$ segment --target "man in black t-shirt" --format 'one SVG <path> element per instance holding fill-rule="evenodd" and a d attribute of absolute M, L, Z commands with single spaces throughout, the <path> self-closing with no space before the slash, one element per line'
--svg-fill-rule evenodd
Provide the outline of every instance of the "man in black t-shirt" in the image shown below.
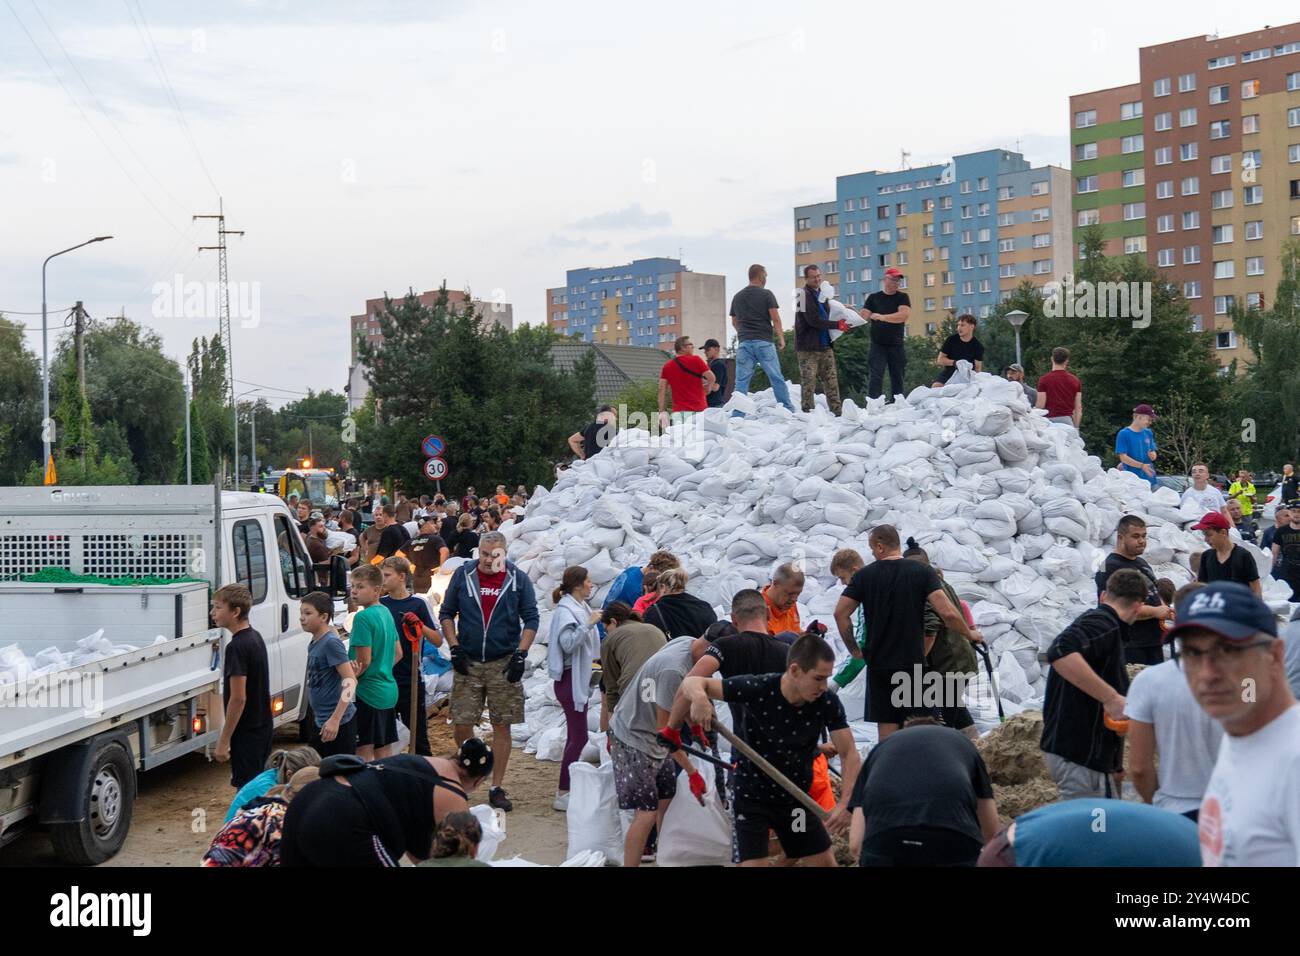
<path fill-rule="evenodd" d="M 804 634 L 790 646 L 787 669 L 779 674 L 743 676 L 723 679 L 684 678 L 680 691 L 689 703 L 690 720 L 708 729 L 713 719 L 713 699 L 745 705 L 747 744 L 795 785 L 806 792 L 813 782 L 813 763 L 820 750 L 821 733 L 828 731 L 842 763 L 842 796 L 824 824 L 753 762 L 742 761 L 736 771 L 735 798 L 732 805 L 736 856 L 742 866 L 766 866 L 769 852 L 769 830 L 774 831 L 788 860 L 808 866 L 836 866 L 829 833 L 845 832 L 849 824 L 848 803 L 861 762 L 839 697 L 826 692 L 836 656 L 826 641 L 816 634 Z M 668 740 L 681 740 L 677 730 L 667 726 L 660 731 Z"/>
<path fill-rule="evenodd" d="M 957 730 L 940 726 L 934 717 L 912 717 L 901 731 L 871 750 L 859 775 L 850 804 L 853 815 L 849 848 L 859 857 L 861 866 L 974 866 L 984 844 L 997 835 L 1000 825 L 990 777 L 983 760 L 974 744 Z"/>
<path fill-rule="evenodd" d="M 603 405 L 598 409 L 595 421 L 569 437 L 568 442 L 570 448 L 580 460 L 588 460 L 605 448 L 612 440 L 617 431 L 617 412 L 609 405 Z"/>
<path fill-rule="evenodd" d="M 975 372 L 982 372 L 982 361 L 984 353 L 984 346 L 974 335 L 977 324 L 976 318 L 970 314 L 964 314 L 958 317 L 957 326 L 957 333 L 947 337 L 937 357 L 937 362 L 941 370 L 933 386 L 937 387 L 946 384 L 956 371 L 956 363 L 962 359 L 970 362 Z"/>
<path fill-rule="evenodd" d="M 838 600 L 834 615 L 841 639 L 854 657 L 864 656 L 867 667 L 869 719 L 877 723 L 880 741 L 897 731 L 911 711 L 925 706 L 923 670 L 935 636 L 925 634 L 925 610 L 928 603 L 951 631 L 968 640 L 975 639 L 960 610 L 948 599 L 937 573 L 927 564 L 903 559 L 898 531 L 891 525 L 879 525 L 871 531 L 868 540 L 875 561 L 855 573 Z M 853 638 L 852 614 L 861 604 L 867 627 L 867 645 L 861 652 Z"/>
<path fill-rule="evenodd" d="M 1287 526 L 1278 528 L 1275 532 L 1271 549 L 1277 568 L 1277 577 L 1287 582 L 1292 588 L 1291 602 L 1300 601 L 1300 508 L 1289 509 L 1290 520 Z"/>
<path fill-rule="evenodd" d="M 876 398 L 882 395 L 885 367 L 889 368 L 891 395 L 904 394 L 904 375 L 906 364 L 905 342 L 906 324 L 910 315 L 910 299 L 907 293 L 900 291 L 902 272 L 893 266 L 885 270 L 883 292 L 875 292 L 868 296 L 860 315 L 870 321 L 871 348 L 869 354 L 869 374 L 868 397 Z"/>
<path fill-rule="evenodd" d="M 1158 664 L 1163 662 L 1163 634 L 1161 622 L 1173 618 L 1173 610 L 1163 602 L 1156 587 L 1156 575 L 1142 556 L 1147 546 L 1147 527 L 1143 519 L 1134 515 L 1125 515 L 1119 522 L 1117 530 L 1116 550 L 1109 555 L 1095 577 L 1099 602 L 1107 582 L 1115 571 L 1126 569 L 1138 571 L 1148 583 L 1148 592 L 1143 606 L 1139 608 L 1134 622 L 1126 628 L 1125 653 L 1127 663 Z"/>
<path fill-rule="evenodd" d="M 383 505 L 375 511 L 375 526 L 380 529 L 380 535 L 375 554 L 384 559 L 404 551 L 410 537 L 404 525 L 396 521 L 396 513 L 393 505 Z M 371 563 L 378 563 L 372 558 Z"/>
<path fill-rule="evenodd" d="M 213 593 L 211 611 L 215 625 L 229 630 L 232 636 L 224 651 L 223 692 L 224 721 L 214 755 L 217 761 L 231 763 L 231 785 L 237 790 L 264 770 L 271 751 L 273 728 L 269 683 L 269 667 L 265 643 L 260 634 L 248 624 L 248 615 L 252 605 L 251 591 L 243 584 L 228 584 Z"/>
<path fill-rule="evenodd" d="M 1123 719 L 1129 680 L 1125 669 L 1124 634 L 1147 598 L 1148 582 L 1140 572 L 1128 569 L 1116 571 L 1106 582 L 1101 605 L 1078 616 L 1051 644 L 1046 654 L 1051 667 L 1047 678 L 1040 745 L 1062 800 L 1119 795 L 1113 788 L 1110 775 L 1122 771 L 1123 741 L 1117 732 L 1105 726 L 1105 717 L 1117 721 Z"/>
<path fill-rule="evenodd" d="M 1256 564 L 1252 556 L 1242 547 L 1233 542 L 1230 535 L 1232 524 L 1222 513 L 1212 512 L 1207 514 L 1191 529 L 1202 531 L 1209 549 L 1201 554 L 1198 571 L 1198 580 L 1206 584 L 1218 581 L 1233 581 L 1249 586 L 1256 597 L 1262 596 L 1262 588 Z"/>
<path fill-rule="evenodd" d="M 433 573 L 446 561 L 449 555 L 449 550 L 445 541 L 438 533 L 439 522 L 435 514 L 426 514 L 420 524 L 420 534 L 409 542 L 406 549 L 412 568 L 414 591 L 418 594 L 426 594 L 431 586 Z"/>
<path fill-rule="evenodd" d="M 726 403 L 728 396 L 729 373 L 726 361 L 721 356 L 722 346 L 716 339 L 710 338 L 704 344 L 704 357 L 715 378 L 715 382 L 706 397 L 707 405 L 711 407 L 722 407 Z"/>

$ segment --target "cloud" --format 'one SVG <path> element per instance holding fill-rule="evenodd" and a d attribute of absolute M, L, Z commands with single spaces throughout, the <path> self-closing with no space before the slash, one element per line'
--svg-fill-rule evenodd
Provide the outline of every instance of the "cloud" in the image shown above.
<path fill-rule="evenodd" d="M 579 220 L 571 224 L 569 228 L 580 229 L 615 230 L 628 229 L 667 228 L 672 226 L 672 218 L 668 212 L 647 213 L 639 203 L 633 203 L 621 209 L 609 211 Z"/>

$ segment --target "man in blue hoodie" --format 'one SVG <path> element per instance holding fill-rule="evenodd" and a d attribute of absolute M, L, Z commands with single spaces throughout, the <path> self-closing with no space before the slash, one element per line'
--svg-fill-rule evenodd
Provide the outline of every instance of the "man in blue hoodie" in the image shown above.
<path fill-rule="evenodd" d="M 524 696 L 521 682 L 527 653 L 535 637 L 539 619 L 534 587 L 526 574 L 506 558 L 507 541 L 504 535 L 493 530 L 480 536 L 478 562 L 462 564 L 453 574 L 440 608 L 441 627 L 448 643 L 455 675 L 451 699 L 451 716 L 458 745 L 472 737 L 486 705 L 493 730 L 493 752 L 497 755 L 489 797 L 490 806 L 508 812 L 513 806 L 502 786 L 511 746 L 510 725 L 524 721 Z"/>

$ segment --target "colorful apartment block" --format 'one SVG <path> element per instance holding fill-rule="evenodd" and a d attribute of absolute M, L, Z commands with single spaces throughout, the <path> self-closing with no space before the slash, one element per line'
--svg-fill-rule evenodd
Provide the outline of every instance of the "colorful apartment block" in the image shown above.
<path fill-rule="evenodd" d="M 1071 270 L 1070 173 L 1055 166 L 1032 166 L 1020 153 L 999 149 L 955 156 L 948 163 L 891 172 L 870 171 L 837 177 L 837 201 L 795 209 L 796 283 L 802 281 L 802 267 L 809 262 L 819 265 L 845 304 L 861 308 L 869 294 L 880 289 L 886 267 L 901 268 L 912 305 L 908 335 L 934 334 L 949 315 L 968 313 L 987 319 L 1000 301 L 1026 280 L 1039 287 L 1062 278 Z"/>
<path fill-rule="evenodd" d="M 1230 313 L 1235 303 L 1251 309 L 1266 304 L 1277 283 L 1282 242 L 1300 234 L 1300 23 L 1225 38 L 1196 36 L 1139 50 L 1139 83 L 1070 97 L 1075 244 L 1083 228 L 1095 223 L 1103 227 L 1107 254 L 1141 253 L 1182 291 L 1191 308 L 1193 329 L 1213 330 L 1218 357 L 1223 365 L 1248 354 L 1232 328 Z"/>
<path fill-rule="evenodd" d="M 728 327 L 726 319 L 727 306 L 724 276 L 692 272 L 677 259 L 649 258 L 617 266 L 568 270 L 566 286 L 546 290 L 546 311 L 548 326 L 563 335 L 579 335 L 583 341 L 601 344 L 667 347 L 679 336 L 688 334 L 699 348 L 709 337 L 725 342 Z"/>

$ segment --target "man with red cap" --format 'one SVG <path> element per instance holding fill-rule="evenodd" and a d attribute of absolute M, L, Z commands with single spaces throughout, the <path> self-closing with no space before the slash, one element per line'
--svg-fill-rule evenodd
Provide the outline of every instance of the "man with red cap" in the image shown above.
<path fill-rule="evenodd" d="M 885 269 L 883 290 L 868 295 L 860 314 L 871 323 L 870 337 L 868 398 L 876 398 L 882 396 L 884 373 L 887 365 L 890 377 L 891 395 L 904 394 L 904 375 L 906 364 L 905 340 L 906 324 L 910 315 L 910 296 L 900 290 L 903 274 L 897 267 Z"/>
<path fill-rule="evenodd" d="M 1248 587 L 1257 597 L 1263 594 L 1257 567 L 1253 557 L 1242 547 L 1231 540 L 1232 523 L 1221 512 L 1209 512 L 1191 529 L 1202 531 L 1209 549 L 1201 554 L 1197 579 L 1206 584 L 1225 581 L 1235 582 Z"/>
<path fill-rule="evenodd" d="M 1186 595 L 1177 607 L 1177 626 L 1170 631 L 1177 658 L 1194 697 L 1208 715 L 1222 725 L 1225 735 L 1197 817 L 1204 866 L 1300 866 L 1300 709 L 1286 679 L 1283 641 L 1278 638 L 1276 620 L 1267 606 L 1241 584 L 1220 581 Z"/>
<path fill-rule="evenodd" d="M 1114 449 L 1120 463 L 1119 470 L 1136 474 L 1146 479 L 1154 490 L 1156 486 L 1156 471 L 1154 466 L 1157 456 L 1157 447 L 1151 427 L 1156 418 L 1155 410 L 1148 404 L 1141 404 L 1133 409 L 1133 422 L 1118 432 Z"/>

